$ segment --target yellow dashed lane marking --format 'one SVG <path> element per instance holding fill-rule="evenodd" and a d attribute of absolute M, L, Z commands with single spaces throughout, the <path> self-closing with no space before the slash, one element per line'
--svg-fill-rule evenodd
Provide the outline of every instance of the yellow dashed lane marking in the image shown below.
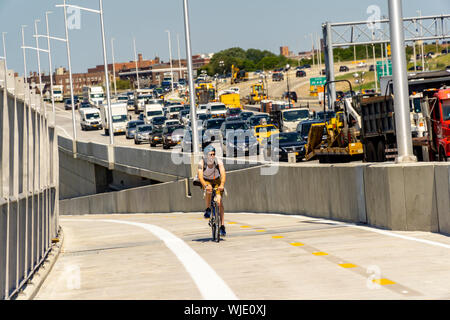
<path fill-rule="evenodd" d="M 338 265 L 344 268 L 354 268 L 358 266 L 350 263 L 343 263 L 345 264 L 340 264 Z"/>
<path fill-rule="evenodd" d="M 383 278 L 381 279 L 374 279 L 373 282 L 381 285 L 387 285 L 396 284 L 396 283 L 388 279 Z"/>
<path fill-rule="evenodd" d="M 250 226 L 241 226 L 241 228 L 250 228 Z"/>
<path fill-rule="evenodd" d="M 304 244 L 299 242 L 295 242 L 293 243 L 289 243 L 293 246 L 297 246 L 296 247 L 300 246 L 304 246 Z"/>
<path fill-rule="evenodd" d="M 228 224 L 236 224 L 236 222 L 228 222 Z"/>
<path fill-rule="evenodd" d="M 279 239 L 283 238 L 283 236 L 272 236 L 273 239 Z"/>
<path fill-rule="evenodd" d="M 328 255 L 328 253 L 322 252 L 314 252 L 311 254 L 318 256 L 324 256 Z"/>
<path fill-rule="evenodd" d="M 266 232 L 266 230 L 262 229 L 260 230 L 254 230 L 257 232 Z"/>

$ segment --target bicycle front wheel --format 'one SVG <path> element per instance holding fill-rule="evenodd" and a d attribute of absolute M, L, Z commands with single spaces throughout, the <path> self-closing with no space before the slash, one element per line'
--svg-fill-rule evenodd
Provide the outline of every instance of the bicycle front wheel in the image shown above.
<path fill-rule="evenodd" d="M 219 207 L 216 203 L 215 207 L 215 211 L 216 215 L 215 219 L 216 233 L 216 242 L 220 242 L 220 229 L 221 223 Z"/>

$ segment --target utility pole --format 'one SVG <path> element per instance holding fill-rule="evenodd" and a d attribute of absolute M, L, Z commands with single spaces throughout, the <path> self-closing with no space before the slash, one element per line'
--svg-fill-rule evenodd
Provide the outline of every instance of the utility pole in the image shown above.
<path fill-rule="evenodd" d="M 398 156 L 396 159 L 396 163 L 415 162 L 417 160 L 413 153 L 410 116 L 408 83 L 406 65 L 406 60 L 403 25 L 402 10 L 402 0 L 388 0 L 389 10 L 390 29 L 392 52 L 393 84 L 395 97 L 394 101 L 395 121 L 397 142 Z"/>
<path fill-rule="evenodd" d="M 114 46 L 114 38 L 111 38 L 111 47 L 112 51 L 113 69 L 113 73 L 114 87 L 115 95 L 117 98 L 117 94 L 116 77 L 115 63 Z"/>

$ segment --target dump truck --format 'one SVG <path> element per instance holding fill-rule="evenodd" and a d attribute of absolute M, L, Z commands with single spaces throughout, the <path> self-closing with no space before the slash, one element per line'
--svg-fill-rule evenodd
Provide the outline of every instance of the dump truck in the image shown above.
<path fill-rule="evenodd" d="M 226 105 L 227 108 L 240 108 L 242 109 L 243 107 L 240 101 L 240 94 L 233 92 L 225 92 L 219 95 L 219 101 Z"/>
<path fill-rule="evenodd" d="M 447 161 L 450 157 L 450 88 L 442 88 L 438 89 L 427 89 L 422 92 L 422 97 L 414 97 L 411 101 L 411 107 L 423 114 L 426 129 L 423 136 L 412 135 L 413 152 L 419 161 Z M 361 111 L 362 122 L 361 139 L 364 145 L 364 160 L 368 162 L 382 162 L 396 159 L 398 152 L 395 122 L 394 99 L 391 95 L 357 100 Z"/>
<path fill-rule="evenodd" d="M 408 85 L 412 143 L 414 154 L 419 161 L 448 161 L 450 154 L 450 74 L 446 71 L 434 71 L 432 72 L 422 72 L 408 75 Z M 384 96 L 364 99 L 358 99 L 357 104 L 361 111 L 362 121 L 361 139 L 364 145 L 364 160 L 368 162 L 381 162 L 394 160 L 398 153 L 396 138 L 394 95 L 391 77 L 382 77 L 381 86 Z M 379 120 L 374 121 L 374 117 Z"/>

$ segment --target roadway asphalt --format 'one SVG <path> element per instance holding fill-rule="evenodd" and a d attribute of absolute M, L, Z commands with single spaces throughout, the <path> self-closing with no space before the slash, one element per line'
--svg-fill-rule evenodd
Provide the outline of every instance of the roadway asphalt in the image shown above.
<path fill-rule="evenodd" d="M 174 213 L 168 214 L 101 215 L 85 216 L 61 216 L 60 221 L 65 238 L 61 254 L 35 299 L 42 300 L 53 299 L 85 300 L 89 299 L 200 300 L 276 300 L 345 299 L 355 300 L 450 299 L 450 238 L 439 234 L 423 232 L 395 232 L 302 216 L 227 213 L 226 218 L 227 236 L 219 244 L 211 241 L 209 228 L 201 213 Z"/>

